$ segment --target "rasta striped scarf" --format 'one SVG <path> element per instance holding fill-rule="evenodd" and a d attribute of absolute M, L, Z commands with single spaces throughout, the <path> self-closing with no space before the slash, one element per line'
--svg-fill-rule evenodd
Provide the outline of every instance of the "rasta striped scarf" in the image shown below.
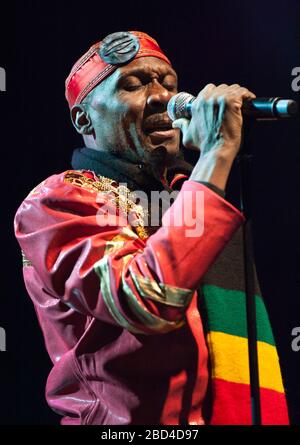
<path fill-rule="evenodd" d="M 209 353 L 211 370 L 209 423 L 216 425 L 247 425 L 251 424 L 250 382 L 249 371 L 245 294 L 243 280 L 242 229 L 240 229 L 226 247 L 206 275 L 200 291 L 200 305 Z M 276 425 L 289 423 L 287 408 L 277 352 L 267 312 L 256 281 L 256 290 L 255 294 L 256 304 L 259 376 L 262 424 L 272 424 Z"/>

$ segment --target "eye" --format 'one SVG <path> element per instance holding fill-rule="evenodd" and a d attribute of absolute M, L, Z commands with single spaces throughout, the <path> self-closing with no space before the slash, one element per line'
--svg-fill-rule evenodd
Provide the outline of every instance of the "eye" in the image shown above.
<path fill-rule="evenodd" d="M 177 81 L 175 77 L 171 75 L 166 75 L 168 76 L 165 76 L 162 82 L 162 85 L 169 91 L 174 92 L 172 91 L 177 91 Z"/>
<path fill-rule="evenodd" d="M 164 82 L 163 84 L 164 88 L 168 90 L 169 91 L 174 92 L 172 91 L 177 91 L 177 84 L 172 84 Z"/>
<path fill-rule="evenodd" d="M 129 76 L 122 80 L 121 86 L 124 90 L 129 91 L 133 91 L 137 90 L 143 86 L 143 84 L 142 80 L 135 76 Z"/>
<path fill-rule="evenodd" d="M 124 85 L 123 88 L 127 91 L 133 91 L 137 90 L 143 86 L 141 83 L 134 83 L 136 84 L 132 84 Z"/>

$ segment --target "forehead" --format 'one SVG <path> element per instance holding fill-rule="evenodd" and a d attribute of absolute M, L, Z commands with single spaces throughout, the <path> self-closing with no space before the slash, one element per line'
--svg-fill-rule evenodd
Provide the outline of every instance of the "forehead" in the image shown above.
<path fill-rule="evenodd" d="M 156 57 L 142 57 L 132 61 L 128 64 L 121 67 L 116 70 L 116 79 L 117 79 L 126 75 L 134 74 L 139 72 L 151 75 L 151 74 L 166 75 L 170 74 L 177 78 L 176 72 L 168 63 L 163 60 Z"/>

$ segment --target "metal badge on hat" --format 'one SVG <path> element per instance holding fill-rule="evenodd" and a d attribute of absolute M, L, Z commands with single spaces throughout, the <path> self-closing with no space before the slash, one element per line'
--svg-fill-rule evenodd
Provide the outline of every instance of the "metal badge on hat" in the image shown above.
<path fill-rule="evenodd" d="M 113 65 L 117 65 L 126 63 L 133 59 L 139 51 L 140 45 L 138 37 L 137 37 L 129 32 L 117 32 L 107 35 L 103 40 L 100 47 L 99 54 L 102 59 L 107 63 Z"/>

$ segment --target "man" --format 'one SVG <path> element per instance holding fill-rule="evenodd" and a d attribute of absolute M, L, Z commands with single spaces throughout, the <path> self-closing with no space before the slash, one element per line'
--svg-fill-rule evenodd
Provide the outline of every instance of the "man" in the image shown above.
<path fill-rule="evenodd" d="M 177 76 L 168 59 L 153 38 L 141 32 L 113 33 L 96 44 L 75 64 L 66 82 L 66 94 L 74 127 L 83 137 L 86 147 L 74 152 L 71 170 L 48 178 L 29 195 L 18 210 L 15 221 L 16 234 L 24 255 L 24 276 L 27 289 L 34 303 L 53 367 L 47 382 L 46 397 L 51 408 L 63 416 L 62 424 L 251 424 L 251 413 L 241 252 L 238 230 L 244 219 L 241 213 L 223 198 L 232 164 L 240 148 L 242 121 L 241 107 L 244 99 L 256 97 L 253 93 L 238 85 L 206 85 L 192 105 L 192 120 L 181 119 L 171 123 L 166 112 L 167 103 L 177 91 Z M 262 412 L 263 423 L 287 423 L 288 419 L 277 354 L 262 299 L 257 295 L 259 353 Z M 139 201 L 130 193 L 136 191 L 140 197 L 154 198 L 153 191 L 164 192 L 164 197 L 180 187 L 176 200 L 164 213 L 161 221 L 151 224 L 146 213 L 161 217 L 160 203 L 146 206 L 144 198 Z M 179 127 L 182 131 L 184 145 L 201 151 L 199 160 L 192 169 L 179 155 Z"/>

